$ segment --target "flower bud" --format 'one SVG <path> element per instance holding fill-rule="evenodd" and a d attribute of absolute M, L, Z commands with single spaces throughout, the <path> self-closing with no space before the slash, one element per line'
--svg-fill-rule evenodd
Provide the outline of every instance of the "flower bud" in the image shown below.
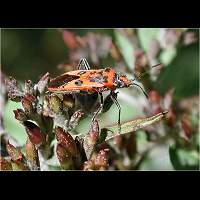
<path fill-rule="evenodd" d="M 84 171 L 93 170 L 104 170 L 108 169 L 109 164 L 108 163 L 108 155 L 109 149 L 102 149 L 104 150 L 100 150 L 98 154 L 94 154 L 91 159 L 85 162 L 84 165 L 83 169 Z"/>
<path fill-rule="evenodd" d="M 24 121 L 26 122 L 23 122 L 24 127 L 25 125 L 26 131 L 31 142 L 37 147 L 38 147 L 42 144 L 45 143 L 45 137 L 44 133 L 42 133 L 41 129 L 36 125 L 33 123 L 29 121 Z"/>
<path fill-rule="evenodd" d="M 22 160 L 23 158 L 23 156 L 20 150 L 16 148 L 11 144 L 10 145 L 9 140 L 6 145 L 6 148 L 8 153 L 12 159 L 14 161 L 18 160 Z"/>
<path fill-rule="evenodd" d="M 39 158 L 38 155 L 38 151 L 35 146 L 30 140 L 31 139 L 27 138 L 26 147 L 25 145 L 26 154 L 26 158 L 30 166 L 31 170 L 39 170 L 40 168 Z"/>
<path fill-rule="evenodd" d="M 64 131 L 61 127 L 56 127 L 55 130 L 56 140 L 57 138 L 58 143 L 62 145 L 65 149 L 66 148 L 67 151 L 71 153 L 72 156 L 77 156 L 77 149 L 76 144 L 73 138 L 69 133 Z"/>
<path fill-rule="evenodd" d="M 60 163 L 62 169 L 68 170 L 73 169 L 73 161 L 71 153 L 61 144 L 58 144 L 56 148 L 57 157 Z"/>
<path fill-rule="evenodd" d="M 104 150 L 100 150 L 100 151 L 94 159 L 94 161 L 95 167 L 101 169 L 101 170 L 106 169 L 107 169 L 109 165 L 108 164 L 108 157 L 109 149 L 102 149 Z"/>
<path fill-rule="evenodd" d="M 15 114 L 15 118 L 20 121 L 26 121 L 27 119 L 27 117 L 25 113 L 22 109 L 16 109 L 18 110 L 13 110 L 14 114 Z"/>
<path fill-rule="evenodd" d="M 62 112 L 63 106 L 62 108 L 62 103 L 61 99 L 56 95 L 54 94 L 50 96 L 49 99 L 49 104 L 50 108 L 53 112 L 57 114 L 61 112 Z"/>
<path fill-rule="evenodd" d="M 11 163 L 2 157 L 0 155 L 0 171 L 12 170 L 12 167 Z"/>

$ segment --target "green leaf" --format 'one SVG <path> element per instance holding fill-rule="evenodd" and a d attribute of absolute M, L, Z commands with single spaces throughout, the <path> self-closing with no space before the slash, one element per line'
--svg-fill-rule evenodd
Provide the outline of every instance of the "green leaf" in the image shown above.
<path fill-rule="evenodd" d="M 15 138 L 19 143 L 21 145 L 25 144 L 27 136 L 27 135 L 24 128 L 19 122 L 19 121 L 15 119 L 14 115 L 13 110 L 15 110 L 19 108 L 22 108 L 21 104 L 19 103 L 14 102 L 9 100 L 6 105 L 5 108 L 4 118 L 4 122 L 5 130 Z"/>
<path fill-rule="evenodd" d="M 135 59 L 134 56 L 134 48 L 132 43 L 131 45 L 131 42 L 126 35 L 125 35 L 119 31 L 117 30 L 115 30 L 115 32 L 116 42 L 118 46 L 121 53 L 122 54 L 125 61 L 130 70 L 133 70 L 134 68 Z"/>
<path fill-rule="evenodd" d="M 169 65 L 171 61 L 175 58 L 176 54 L 177 53 L 176 48 L 169 48 L 164 50 L 163 50 L 160 55 L 159 58 L 160 56 L 160 62 L 165 65 Z"/>
<path fill-rule="evenodd" d="M 152 39 L 156 39 L 157 35 L 160 30 L 161 29 L 155 28 L 139 28 L 138 31 L 138 35 L 140 42 L 141 45 L 144 51 L 145 49 L 146 53 L 149 49 L 150 44 L 152 40 Z"/>
<path fill-rule="evenodd" d="M 177 144 L 172 146 L 169 149 L 169 154 L 171 162 L 175 170 L 198 170 L 199 168 L 199 163 L 200 159 L 199 155 L 197 151 L 193 149 L 188 149 L 185 147 L 180 146 L 180 145 Z"/>
<path fill-rule="evenodd" d="M 194 44 L 186 46 L 183 46 L 179 49 L 177 49 L 177 55 L 172 61 L 162 72 L 155 84 L 154 84 L 157 89 L 161 94 L 165 94 L 169 89 L 174 88 L 175 88 L 175 94 L 174 92 L 175 98 L 181 99 L 179 98 L 189 97 L 195 95 L 199 93 L 199 65 L 198 67 L 199 61 L 199 45 L 200 44 L 196 43 Z"/>
<path fill-rule="evenodd" d="M 153 124 L 161 120 L 167 112 L 167 111 L 160 113 L 151 117 L 146 118 L 142 119 L 138 119 L 131 121 L 125 123 L 121 125 L 121 131 L 120 135 L 126 134 L 137 130 Z M 107 135 L 106 140 L 112 139 L 118 135 L 118 125 L 114 125 L 116 126 L 108 127 L 107 130 Z M 104 131 L 106 130 L 104 129 L 103 129 Z"/>

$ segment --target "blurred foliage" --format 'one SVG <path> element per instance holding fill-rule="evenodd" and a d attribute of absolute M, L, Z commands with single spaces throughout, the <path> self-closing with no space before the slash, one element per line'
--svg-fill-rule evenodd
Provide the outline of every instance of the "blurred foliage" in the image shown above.
<path fill-rule="evenodd" d="M 82 57 L 86 57 L 93 68 L 104 68 L 108 66 L 113 66 L 116 70 L 124 72 L 130 77 L 134 77 L 136 72 L 140 74 L 146 71 L 150 70 L 149 74 L 144 77 L 139 81 L 148 93 L 155 90 L 163 101 L 159 108 L 157 99 L 155 104 L 147 101 L 137 89 L 123 89 L 119 91 L 118 100 L 122 108 L 122 122 L 131 120 L 142 115 L 150 115 L 156 113 L 156 109 L 168 109 L 166 102 L 168 92 L 173 89 L 172 105 L 166 123 L 156 126 L 158 130 L 150 129 L 136 132 L 136 141 L 137 147 L 136 156 L 130 162 L 134 162 L 129 166 L 136 166 L 138 161 L 138 169 L 174 169 L 178 170 L 193 169 L 199 169 L 199 140 L 193 138 L 198 138 L 199 132 L 199 111 L 197 110 L 199 97 L 199 29 L 165 29 L 155 28 L 151 29 L 147 28 L 130 29 L 1 29 L 1 70 L 7 76 L 14 76 L 20 83 L 30 79 L 36 83 L 40 77 L 48 71 L 52 78 L 64 72 L 75 69 L 78 60 Z M 23 126 L 17 122 L 14 116 L 13 110 L 21 107 L 19 103 L 12 102 L 8 100 L 3 111 L 3 119 L 5 130 L 13 136 L 21 145 L 25 144 L 26 135 Z M 101 127 L 113 124 L 117 121 L 117 109 L 114 104 L 107 113 L 99 115 L 99 122 Z M 89 127 L 90 118 L 84 118 L 75 131 L 86 133 Z M 164 66 L 160 69 L 152 69 L 149 67 L 161 62 Z M 114 142 L 119 146 L 112 148 L 117 148 L 121 145 L 122 141 L 128 141 L 128 136 Z M 66 30 L 73 34 L 69 38 L 64 38 L 63 31 Z M 190 116 L 187 123 L 181 121 L 185 113 Z M 117 161 L 115 165 L 119 169 L 127 169 Z M 59 170 L 59 166 L 54 166 L 54 160 L 50 169 L 55 170 Z M 180 137 L 187 141 L 187 145 L 179 142 Z M 188 138 L 188 132 L 194 136 Z M 124 156 L 121 162 L 127 162 Z M 72 45 L 77 43 L 77 47 Z M 166 136 L 163 140 L 159 139 Z"/>

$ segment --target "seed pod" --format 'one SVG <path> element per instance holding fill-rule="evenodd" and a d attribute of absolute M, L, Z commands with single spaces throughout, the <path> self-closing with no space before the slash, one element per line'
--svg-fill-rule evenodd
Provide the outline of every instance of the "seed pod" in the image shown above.
<path fill-rule="evenodd" d="M 41 146 L 40 145 L 45 143 L 45 135 L 38 126 L 33 123 L 29 121 L 25 121 L 24 123 L 23 121 L 23 125 L 24 125 L 29 138 L 32 143 L 37 147 Z"/>
<path fill-rule="evenodd" d="M 64 131 L 61 127 L 56 127 L 55 130 L 56 140 L 57 138 L 58 143 L 62 145 L 62 146 L 66 148 L 66 150 L 70 152 L 72 156 L 77 156 L 77 149 L 76 144 L 73 138 L 69 133 Z"/>
<path fill-rule="evenodd" d="M 59 144 L 58 144 L 56 148 L 56 151 L 58 159 L 60 163 L 62 169 L 68 170 L 73 169 L 74 164 L 73 163 L 72 155 L 71 154 L 63 145 Z"/>
<path fill-rule="evenodd" d="M 16 148 L 11 144 L 10 144 L 8 140 L 6 147 L 8 153 L 12 159 L 14 161 L 18 160 L 22 160 L 23 158 L 23 156 L 20 150 Z"/>
<path fill-rule="evenodd" d="M 25 113 L 22 109 L 16 109 L 18 110 L 13 110 L 14 114 L 15 114 L 15 118 L 20 121 L 26 121 L 27 119 L 27 117 Z"/>
<path fill-rule="evenodd" d="M 0 155 L 0 171 L 3 171 L 12 170 L 12 166 L 11 163 L 2 157 Z"/>
<path fill-rule="evenodd" d="M 35 146 L 30 140 L 31 139 L 27 138 L 26 147 L 25 145 L 26 154 L 26 158 L 30 166 L 31 170 L 39 170 L 40 168 L 39 158 L 38 155 L 38 151 Z"/>
<path fill-rule="evenodd" d="M 63 106 L 62 108 L 62 103 L 61 99 L 56 95 L 54 94 L 50 96 L 49 99 L 49 104 L 50 108 L 53 112 L 57 114 L 61 112 L 62 112 Z"/>

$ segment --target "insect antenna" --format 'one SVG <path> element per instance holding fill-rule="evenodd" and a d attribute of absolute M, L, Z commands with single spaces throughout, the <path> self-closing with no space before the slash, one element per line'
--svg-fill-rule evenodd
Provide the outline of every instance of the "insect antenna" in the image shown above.
<path fill-rule="evenodd" d="M 133 82 L 132 85 L 134 85 L 140 88 L 147 99 L 149 98 L 148 95 L 141 86 Z"/>
<path fill-rule="evenodd" d="M 134 80 L 138 79 L 142 79 L 140 78 L 142 77 L 150 72 L 152 68 L 159 67 L 157 66 L 162 66 L 162 63 L 158 63 L 160 64 L 157 64 L 153 66 L 151 66 L 151 68 L 145 72 L 139 75 L 140 76 L 135 76 Z"/>

